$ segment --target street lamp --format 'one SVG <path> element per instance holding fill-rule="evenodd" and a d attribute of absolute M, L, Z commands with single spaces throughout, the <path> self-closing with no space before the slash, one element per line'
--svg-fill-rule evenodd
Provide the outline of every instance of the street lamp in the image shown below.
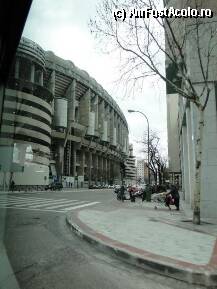
<path fill-rule="evenodd" d="M 129 113 L 134 113 L 134 112 L 142 114 L 145 118 L 147 122 L 148 130 L 148 183 L 150 186 L 150 171 L 149 167 L 150 157 L 150 151 L 149 136 L 149 122 L 147 117 L 143 112 L 139 111 L 132 110 L 128 110 Z"/>

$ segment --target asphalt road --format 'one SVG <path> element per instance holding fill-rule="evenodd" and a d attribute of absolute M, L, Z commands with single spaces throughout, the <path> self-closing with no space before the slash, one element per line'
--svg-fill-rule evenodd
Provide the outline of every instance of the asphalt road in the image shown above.
<path fill-rule="evenodd" d="M 70 201 L 75 200 L 84 202 L 83 204 L 98 202 L 101 203 L 90 206 L 108 206 L 112 205 L 112 201 L 115 197 L 111 190 L 85 190 L 74 192 L 61 192 L 25 193 L 14 194 L 15 200 L 18 196 L 22 202 L 26 198 L 34 204 L 34 198 L 40 198 L 41 202 L 32 209 L 24 207 L 12 199 L 10 207 L 7 210 L 5 243 L 10 261 L 21 289 L 69 289 L 73 288 L 78 289 L 122 289 L 150 289 L 203 288 L 196 286 L 194 287 L 179 281 L 154 274 L 124 263 L 114 257 L 106 255 L 82 240 L 71 232 L 65 222 L 65 215 L 71 211 L 58 211 L 58 208 L 51 209 L 47 209 L 46 202 L 49 202 L 49 208 L 57 207 L 60 200 L 66 200 Z M 44 206 L 40 206 L 43 202 Z"/>

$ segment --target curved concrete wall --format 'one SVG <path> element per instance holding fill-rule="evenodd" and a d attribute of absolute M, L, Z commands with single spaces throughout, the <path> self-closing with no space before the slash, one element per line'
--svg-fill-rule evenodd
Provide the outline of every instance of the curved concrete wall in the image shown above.
<path fill-rule="evenodd" d="M 49 166 L 55 166 L 55 170 L 50 169 L 50 177 L 53 176 L 51 171 L 56 171 L 60 180 L 66 176 L 79 179 L 81 183 L 86 181 L 90 184 L 94 182 L 108 183 L 120 181 L 120 163 L 124 162 L 128 148 L 128 126 L 125 117 L 117 104 L 101 85 L 86 72 L 75 66 L 71 61 L 62 59 L 50 51 L 45 51 L 36 43 L 23 37 L 18 48 L 8 85 L 5 91 L 2 132 L 0 142 L 0 146 L 19 144 L 25 147 L 29 145 L 32 149 L 32 159 L 27 161 L 25 166 L 31 167 L 32 176 L 28 180 L 28 185 L 44 185 L 49 178 Z M 34 179 L 34 168 L 41 165 L 47 167 L 44 171 L 45 175 Z M 22 173 L 16 179 L 17 184 L 25 185 L 26 172 Z M 55 106 L 61 101 L 67 104 L 61 111 L 61 106 Z"/>

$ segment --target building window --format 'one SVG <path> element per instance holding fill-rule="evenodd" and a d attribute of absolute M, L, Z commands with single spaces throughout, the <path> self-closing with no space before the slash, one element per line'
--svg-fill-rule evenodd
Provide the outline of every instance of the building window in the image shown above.
<path fill-rule="evenodd" d="M 42 69 L 39 65 L 35 65 L 35 73 L 34 82 L 37 84 L 41 84 L 41 79 Z"/>
<path fill-rule="evenodd" d="M 27 80 L 25 81 L 30 81 L 31 75 L 31 62 L 28 60 L 24 58 L 21 58 L 20 60 L 19 75 L 20 79 Z"/>

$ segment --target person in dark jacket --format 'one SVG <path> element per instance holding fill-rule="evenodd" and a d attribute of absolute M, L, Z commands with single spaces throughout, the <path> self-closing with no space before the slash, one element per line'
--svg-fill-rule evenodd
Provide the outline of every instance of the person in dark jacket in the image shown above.
<path fill-rule="evenodd" d="M 171 210 L 170 205 L 174 205 L 176 206 L 176 210 L 179 210 L 180 197 L 177 186 L 173 185 L 172 184 L 170 192 L 166 195 L 165 203 L 169 208 L 169 210 L 170 208 Z"/>
<path fill-rule="evenodd" d="M 174 200 L 174 205 L 175 205 L 177 210 L 179 210 L 180 197 L 177 186 L 173 185 L 170 194 L 171 192 L 172 197 Z"/>
<path fill-rule="evenodd" d="M 130 187 L 129 187 L 128 191 L 130 196 L 130 200 L 131 202 L 135 202 L 135 197 L 132 186 Z"/>
<path fill-rule="evenodd" d="M 11 182 L 10 188 L 12 192 L 13 192 L 15 188 L 15 183 L 13 179 Z"/>
<path fill-rule="evenodd" d="M 125 188 L 123 184 L 122 185 L 120 189 L 120 198 L 122 202 L 124 202 L 125 196 L 124 191 L 125 193 Z"/>

